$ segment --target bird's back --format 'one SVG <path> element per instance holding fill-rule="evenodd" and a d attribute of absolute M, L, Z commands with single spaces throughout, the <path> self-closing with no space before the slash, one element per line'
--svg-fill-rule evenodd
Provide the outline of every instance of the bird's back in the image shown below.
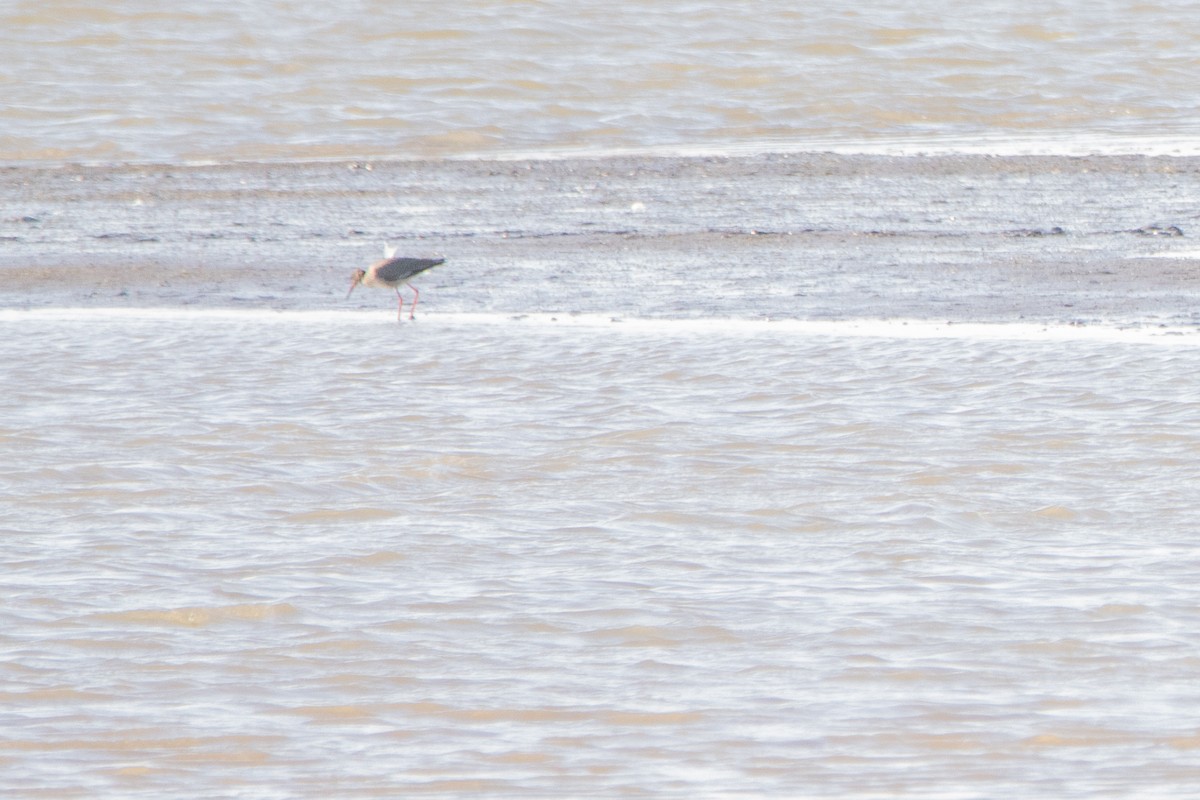
<path fill-rule="evenodd" d="M 403 282 L 431 268 L 444 263 L 444 258 L 430 259 L 424 258 L 398 257 L 383 260 L 373 267 L 372 271 L 379 279 L 390 282 Z"/>

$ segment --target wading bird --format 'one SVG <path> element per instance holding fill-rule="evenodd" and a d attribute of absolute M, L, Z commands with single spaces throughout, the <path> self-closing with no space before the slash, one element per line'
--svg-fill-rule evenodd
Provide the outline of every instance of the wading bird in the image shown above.
<path fill-rule="evenodd" d="M 410 309 L 410 319 L 415 319 L 415 310 L 419 297 L 419 291 L 407 282 L 417 275 L 444 262 L 443 258 L 430 259 L 426 258 L 395 257 L 395 248 L 385 247 L 386 257 L 371 265 L 367 270 L 357 269 L 352 275 L 352 281 L 346 297 L 349 298 L 356 286 L 360 284 L 370 287 L 385 287 L 395 289 L 398 300 L 398 320 L 402 320 L 403 299 L 399 287 L 403 283 L 413 290 L 414 296 Z"/>

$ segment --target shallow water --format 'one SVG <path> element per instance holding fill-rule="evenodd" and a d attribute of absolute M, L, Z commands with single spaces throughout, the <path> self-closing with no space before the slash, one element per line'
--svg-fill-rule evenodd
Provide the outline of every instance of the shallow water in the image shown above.
<path fill-rule="evenodd" d="M 757 3 L 751 14 L 708 0 L 613 4 L 584 0 L 437 3 L 364 0 L 336 5 L 205 0 L 167 7 L 147 0 L 111 0 L 99 8 L 61 0 L 7 3 L 0 10 L 0 90 L 0 161 L 130 161 L 465 156 L 505 153 L 657 150 L 916 149 L 1197 151 L 1195 56 L 1200 24 L 1189 2 L 1019 2 L 992 0 L 965 5 L 926 0 L 858 5 L 827 0 Z"/>
<path fill-rule="evenodd" d="M 402 326 L 377 313 L 66 309 L 0 315 L 0 519 L 5 545 L 0 643 L 5 673 L 0 783 L 10 796 L 141 797 L 202 793 L 249 797 L 461 796 L 811 796 L 816 797 L 1177 796 L 1195 786 L 1200 743 L 1190 710 L 1197 700 L 1196 486 L 1200 415 L 1194 383 L 1200 352 L 1191 335 L 1054 327 L 735 323 L 435 314 Z"/>

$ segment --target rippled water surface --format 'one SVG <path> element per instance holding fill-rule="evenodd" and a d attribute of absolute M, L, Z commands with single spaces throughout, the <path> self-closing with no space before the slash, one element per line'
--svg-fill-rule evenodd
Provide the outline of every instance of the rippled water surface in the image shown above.
<path fill-rule="evenodd" d="M 1184 796 L 1200 771 L 1197 553 L 1200 348 L 1188 337 L 1005 328 L 914 332 L 898 322 L 874 332 L 705 321 L 649 322 L 432 314 L 399 326 L 385 312 L 45 311 L 0 316 L 0 522 L 4 543 L 0 616 L 0 785 L 8 796 L 98 797 L 645 796 L 974 797 Z"/>
<path fill-rule="evenodd" d="M 751 14 L 735 4 L 698 0 L 617 4 L 592 0 L 423 2 L 364 0 L 338 4 L 213 0 L 167 5 L 146 0 L 111 0 L 100 5 L 56 0 L 29 0 L 0 6 L 0 161 L 231 159 L 470 155 L 523 152 L 641 149 L 775 149 L 848 146 L 1009 148 L 1026 139 L 1037 149 L 1087 149 L 1106 142 L 1122 149 L 1195 149 L 1200 17 L 1182 0 L 1143 3 L 986 0 L 966 5 L 930 0 L 857 4 L 831 1 L 756 3 Z"/>

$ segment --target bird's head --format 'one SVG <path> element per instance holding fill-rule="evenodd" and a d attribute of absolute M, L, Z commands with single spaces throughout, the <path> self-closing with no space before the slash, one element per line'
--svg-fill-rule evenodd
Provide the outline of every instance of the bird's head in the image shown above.
<path fill-rule="evenodd" d="M 352 280 L 346 297 L 349 298 L 355 288 L 362 280 L 366 274 L 365 270 L 361 269 L 356 269 L 352 274 Z"/>

